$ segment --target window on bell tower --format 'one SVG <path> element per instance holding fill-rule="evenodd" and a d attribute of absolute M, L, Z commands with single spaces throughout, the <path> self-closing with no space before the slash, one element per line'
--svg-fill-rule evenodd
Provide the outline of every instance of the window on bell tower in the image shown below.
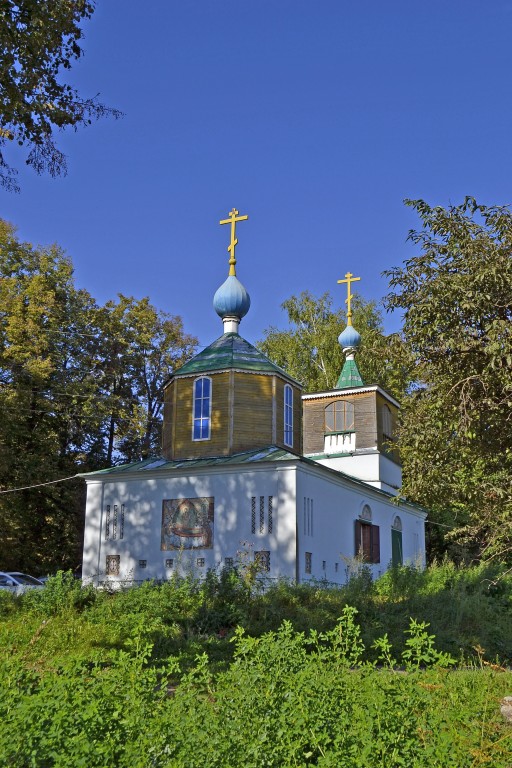
<path fill-rule="evenodd" d="M 284 443 L 292 448 L 293 445 L 293 391 L 290 385 L 285 385 L 284 392 Z"/>
<path fill-rule="evenodd" d="M 212 383 L 210 377 L 200 377 L 194 381 L 193 388 L 193 441 L 210 439 Z"/>
<path fill-rule="evenodd" d="M 383 405 L 381 410 L 383 439 L 389 441 L 393 439 L 392 414 L 390 409 L 387 405 Z"/>
<path fill-rule="evenodd" d="M 336 401 L 325 407 L 325 433 L 334 432 L 346 432 L 354 430 L 354 407 L 353 403 L 345 401 Z"/>

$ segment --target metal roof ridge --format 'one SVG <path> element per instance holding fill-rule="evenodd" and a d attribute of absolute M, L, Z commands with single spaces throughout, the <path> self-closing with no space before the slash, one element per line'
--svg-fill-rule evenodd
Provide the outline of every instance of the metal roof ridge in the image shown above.
<path fill-rule="evenodd" d="M 389 393 L 379 385 L 364 385 L 359 387 L 335 389 L 310 393 L 306 393 L 302 394 L 302 400 L 310 399 L 331 397 L 340 394 L 346 395 L 349 394 L 356 394 L 364 392 L 370 392 L 377 391 L 398 407 L 400 408 L 400 403 Z"/>

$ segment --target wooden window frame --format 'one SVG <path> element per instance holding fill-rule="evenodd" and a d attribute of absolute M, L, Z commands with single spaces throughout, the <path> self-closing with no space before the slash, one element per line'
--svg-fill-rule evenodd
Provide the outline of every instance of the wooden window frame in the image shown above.
<path fill-rule="evenodd" d="M 355 432 L 355 411 L 354 404 L 350 401 L 337 400 L 328 404 L 324 409 L 324 434 L 340 434 Z M 327 415 L 331 415 L 332 428 L 328 427 L 327 420 Z"/>
<path fill-rule="evenodd" d="M 355 521 L 355 553 L 356 557 L 362 557 L 363 561 L 367 563 L 374 564 L 380 563 L 380 531 L 379 526 L 373 524 L 367 521 L 359 519 Z"/>

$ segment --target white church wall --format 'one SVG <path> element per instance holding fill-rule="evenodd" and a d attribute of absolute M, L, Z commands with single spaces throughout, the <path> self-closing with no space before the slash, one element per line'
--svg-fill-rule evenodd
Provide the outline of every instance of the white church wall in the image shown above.
<path fill-rule="evenodd" d="M 348 456 L 327 457 L 318 459 L 313 456 L 309 457 L 323 465 L 357 478 L 375 487 L 390 493 L 396 494 L 402 483 L 401 466 L 376 450 L 375 452 L 359 453 Z"/>
<path fill-rule="evenodd" d="M 102 481 L 91 482 L 87 483 L 87 497 L 85 523 L 82 574 L 96 574 L 99 569 L 99 546 L 102 536 L 103 483 Z"/>
<path fill-rule="evenodd" d="M 114 477 L 88 482 L 86 517 L 87 536 L 84 548 L 83 576 L 86 581 L 164 579 L 177 572 L 203 576 L 209 568 L 223 567 L 226 558 L 232 558 L 234 563 L 254 558 L 254 552 L 270 553 L 270 576 L 295 578 L 295 513 L 294 470 L 285 468 L 271 469 L 258 466 L 254 468 L 216 468 L 214 472 L 199 471 L 194 474 L 155 474 L 151 476 Z M 213 498 L 213 517 L 210 540 L 182 537 L 180 546 L 167 539 L 162 550 L 162 505 L 166 499 L 166 509 L 174 510 L 177 504 L 170 500 L 203 499 L 201 503 L 205 510 Z M 119 574 L 107 575 L 107 557 L 119 559 Z"/>
<path fill-rule="evenodd" d="M 355 521 L 359 519 L 366 506 L 371 512 L 371 523 L 379 527 L 380 551 L 380 562 L 368 565 L 375 579 L 390 567 L 392 556 L 391 529 L 396 516 L 400 515 L 403 529 L 402 536 L 404 561 L 424 565 L 424 560 L 418 560 L 418 554 L 424 552 L 424 515 L 404 505 L 397 506 L 392 499 L 375 492 L 371 486 L 352 485 L 347 479 L 337 478 L 331 473 L 327 476 L 311 467 L 302 466 L 298 473 L 297 486 L 298 576 L 300 581 L 319 580 L 341 584 L 345 583 L 355 566 Z M 311 573 L 306 573 L 306 553 L 311 556 Z"/>
<path fill-rule="evenodd" d="M 388 568 L 392 555 L 391 530 L 397 514 L 401 518 L 403 561 L 424 565 L 424 515 L 407 504 L 398 504 L 371 486 L 359 483 L 310 463 L 291 461 L 279 465 L 262 463 L 255 466 L 221 466 L 189 472 L 144 472 L 88 478 L 83 574 L 85 581 L 165 579 L 176 573 L 204 576 L 209 568 L 220 568 L 231 558 L 233 564 L 253 561 L 256 552 L 270 559 L 269 578 L 313 579 L 344 584 L 355 564 L 355 521 L 370 510 L 371 523 L 379 527 L 380 561 L 369 565 L 375 578 Z M 162 509 L 165 500 L 167 514 L 174 514 L 187 499 L 202 510 L 211 510 L 213 518 L 204 530 L 184 534 L 177 542 L 166 532 L 162 543 Z M 107 574 L 107 558 L 120 572 Z M 306 552 L 310 561 L 310 573 L 306 573 Z"/>

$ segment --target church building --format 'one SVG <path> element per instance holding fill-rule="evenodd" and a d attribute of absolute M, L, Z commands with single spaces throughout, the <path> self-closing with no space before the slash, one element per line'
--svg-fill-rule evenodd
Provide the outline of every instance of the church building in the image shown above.
<path fill-rule="evenodd" d="M 164 390 L 162 456 L 83 475 L 87 488 L 83 567 L 83 582 L 136 582 L 147 579 L 164 580 L 176 573 L 202 576 L 210 569 L 229 568 L 249 559 L 258 562 L 261 573 L 270 579 L 317 580 L 344 585 L 357 559 L 365 561 L 376 578 L 392 564 L 425 562 L 425 510 L 396 497 L 401 484 L 400 458 L 393 438 L 400 404 L 379 386 L 364 384 L 355 359 L 361 338 L 352 325 L 351 284 L 358 279 L 349 273 L 339 282 L 347 284 L 347 325 L 338 338 L 346 358 L 334 390 L 303 395 L 301 385 L 239 334 L 239 327 L 250 306 L 250 297 L 236 275 L 236 223 L 248 219 L 233 209 L 223 223 L 231 225 L 229 276 L 215 293 L 213 305 L 223 324 L 223 335 L 173 373 Z"/>

